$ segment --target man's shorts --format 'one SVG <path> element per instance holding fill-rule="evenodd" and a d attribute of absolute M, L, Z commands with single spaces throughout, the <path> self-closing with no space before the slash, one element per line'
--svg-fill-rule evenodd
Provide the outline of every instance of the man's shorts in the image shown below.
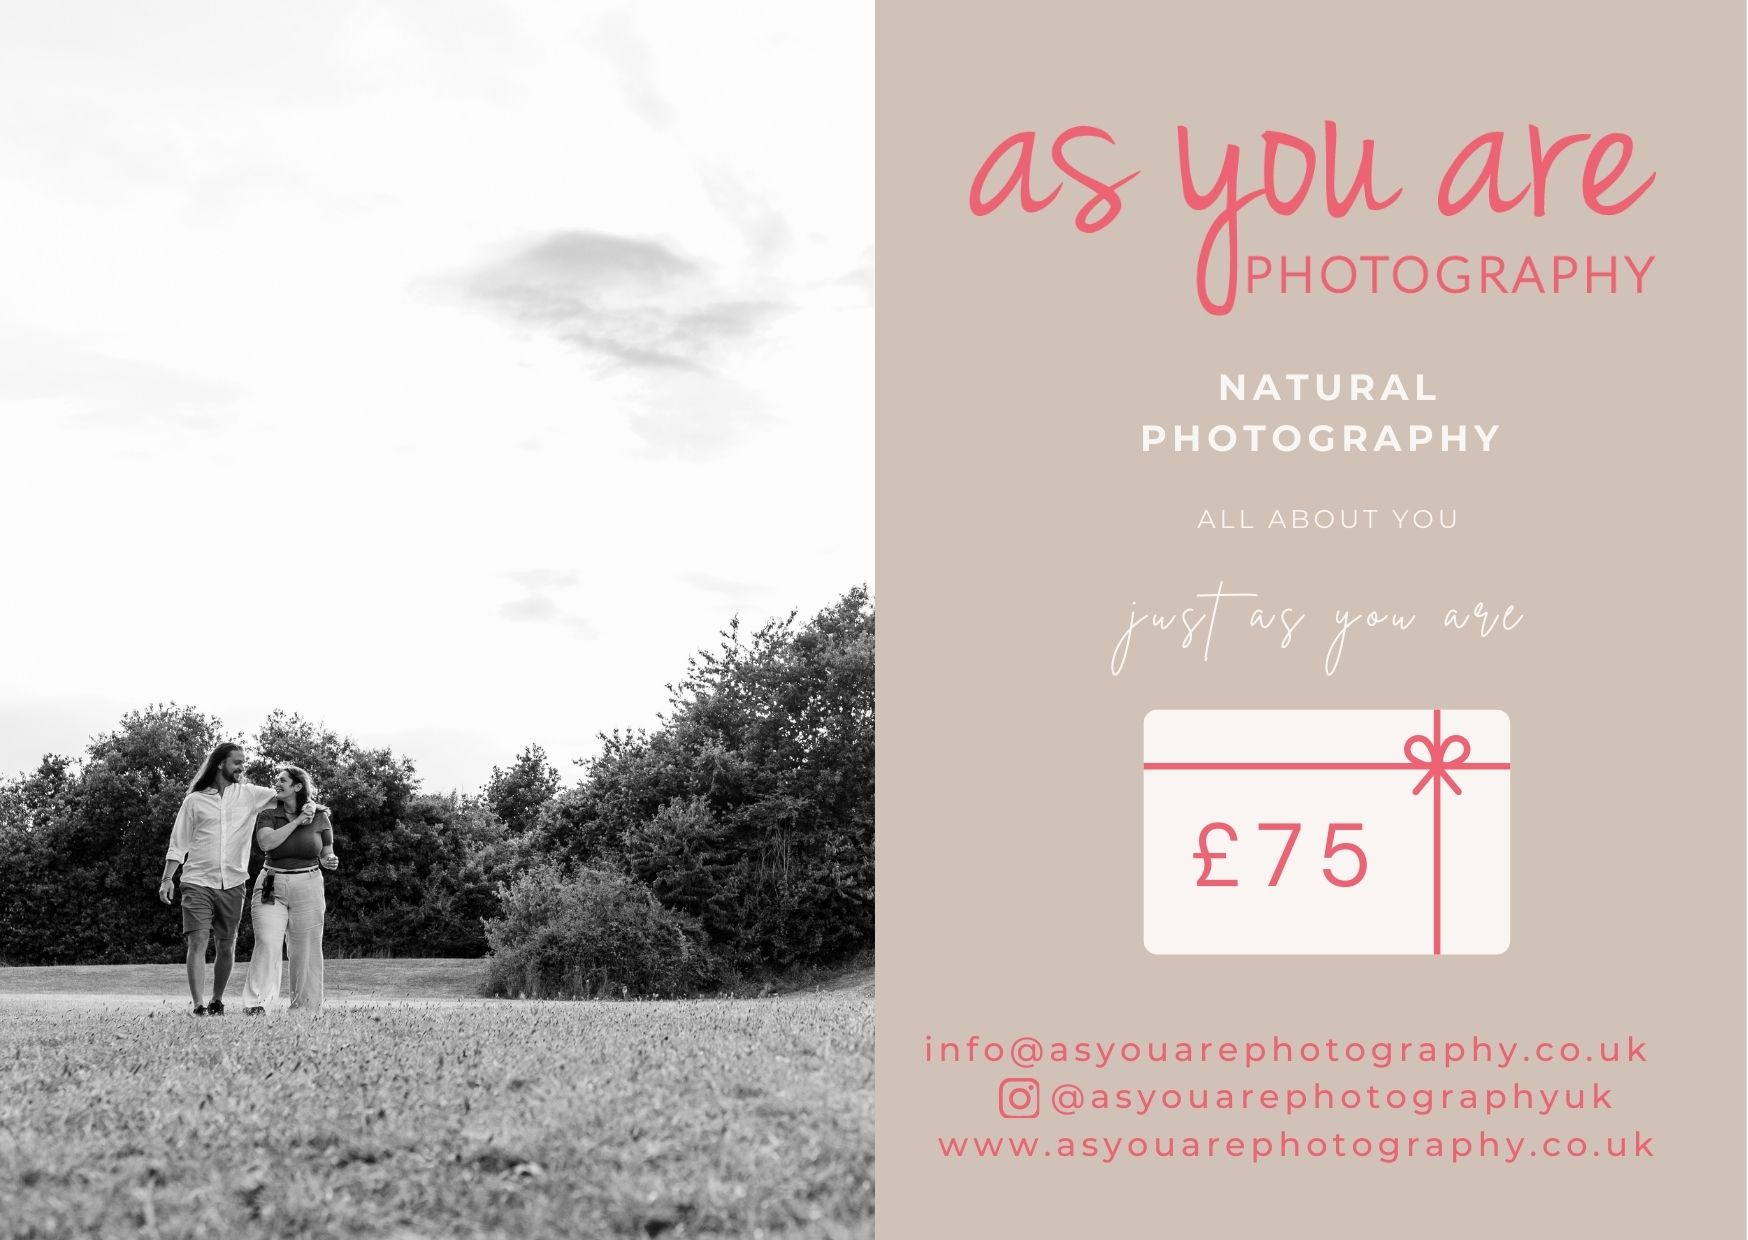
<path fill-rule="evenodd" d="M 181 907 L 184 934 L 209 930 L 221 941 L 234 941 L 238 933 L 247 889 L 246 882 L 224 890 L 184 883 L 181 887 Z"/>

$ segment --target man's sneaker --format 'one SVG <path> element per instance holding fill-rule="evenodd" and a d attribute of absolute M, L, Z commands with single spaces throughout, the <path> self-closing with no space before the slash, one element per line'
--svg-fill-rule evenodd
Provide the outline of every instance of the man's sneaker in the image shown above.
<path fill-rule="evenodd" d="M 260 1016 L 264 1015 L 264 1008 L 259 1006 L 249 1007 L 245 1009 L 245 1014 L 251 1016 Z"/>
<path fill-rule="evenodd" d="M 206 1017 L 209 1013 L 208 1005 L 203 1004 L 199 1004 L 193 1008 L 192 1015 L 198 1017 Z"/>
<path fill-rule="evenodd" d="M 207 1004 L 206 1014 L 212 1016 L 221 1016 L 225 1014 L 225 1009 L 222 1000 L 214 999 Z"/>

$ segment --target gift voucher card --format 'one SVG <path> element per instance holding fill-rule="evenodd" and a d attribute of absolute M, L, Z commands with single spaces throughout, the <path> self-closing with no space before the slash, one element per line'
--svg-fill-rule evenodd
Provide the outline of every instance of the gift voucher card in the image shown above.
<path fill-rule="evenodd" d="M 1743 1235 L 1744 1009 L 1744 24 L 1740 5 L 1147 5 L 1114 3 L 941 6 L 900 0 L 879 9 L 878 557 L 882 599 L 878 1085 L 878 1225 L 891 1236 L 1330 1235 Z"/>
<path fill-rule="evenodd" d="M 1308 711 L 1156 711 L 1147 715 L 1144 796 L 1145 937 L 1149 950 L 1160 953 L 1500 953 L 1510 943 L 1509 722 L 1501 712 Z"/>

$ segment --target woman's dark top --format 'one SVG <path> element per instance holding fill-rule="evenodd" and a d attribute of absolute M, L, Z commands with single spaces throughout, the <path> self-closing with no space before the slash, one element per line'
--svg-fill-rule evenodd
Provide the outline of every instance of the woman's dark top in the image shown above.
<path fill-rule="evenodd" d="M 314 863 L 319 859 L 323 846 L 332 848 L 332 828 L 327 812 L 317 812 L 312 821 L 297 828 L 276 848 L 265 853 L 268 862 L 276 866 L 295 868 Z M 296 816 L 287 812 L 281 804 L 276 803 L 257 815 L 255 830 L 280 830 Z"/>

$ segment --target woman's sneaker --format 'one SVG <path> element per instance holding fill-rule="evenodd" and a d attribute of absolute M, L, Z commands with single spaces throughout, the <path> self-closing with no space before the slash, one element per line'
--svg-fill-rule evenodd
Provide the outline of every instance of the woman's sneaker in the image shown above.
<path fill-rule="evenodd" d="M 193 1007 L 192 1015 L 196 1017 L 205 1017 L 210 1013 L 206 1004 L 200 1004 Z"/>
<path fill-rule="evenodd" d="M 264 1015 L 264 1008 L 259 1006 L 249 1007 L 245 1009 L 245 1014 L 251 1016 L 260 1016 Z"/>
<path fill-rule="evenodd" d="M 215 999 L 206 1006 L 206 1014 L 210 1016 L 221 1016 L 225 1014 L 225 1010 L 222 1000 Z"/>

